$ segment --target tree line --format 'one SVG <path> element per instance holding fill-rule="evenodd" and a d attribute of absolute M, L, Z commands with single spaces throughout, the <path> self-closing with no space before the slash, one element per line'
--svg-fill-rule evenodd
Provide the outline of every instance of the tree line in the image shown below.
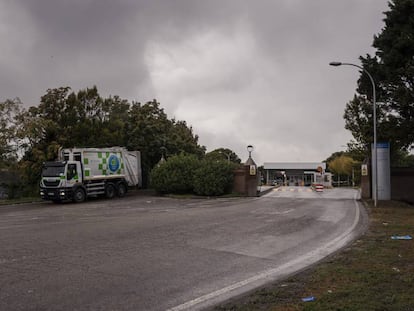
<path fill-rule="evenodd" d="M 361 66 L 372 75 L 375 82 L 377 97 L 377 137 L 379 142 L 390 142 L 391 162 L 393 166 L 405 166 L 414 164 L 413 158 L 409 153 L 413 147 L 414 139 L 414 21 L 414 0 L 395 0 L 389 2 L 389 11 L 384 12 L 385 16 L 384 21 L 385 25 L 379 34 L 375 36 L 372 45 L 375 49 L 375 55 L 360 56 Z M 371 82 L 365 73 L 362 71 L 358 81 L 356 93 L 351 101 L 347 102 L 344 116 L 346 129 L 350 130 L 354 139 L 348 146 L 349 152 L 357 157 L 370 154 L 370 147 L 373 142 L 373 91 Z"/>
<path fill-rule="evenodd" d="M 0 169 L 18 172 L 21 176 L 21 182 L 36 190 L 43 161 L 51 161 L 56 159 L 59 148 L 82 147 L 99 147 L 124 146 L 130 150 L 141 150 L 144 185 L 148 185 L 148 177 L 151 170 L 160 160 L 162 156 L 168 156 L 182 153 L 193 155 L 199 159 L 205 156 L 206 148 L 198 143 L 199 138 L 185 121 L 170 119 L 155 99 L 144 104 L 137 102 L 130 102 L 117 96 L 101 97 L 96 86 L 73 92 L 70 87 L 63 87 L 47 90 L 45 95 L 41 97 L 39 105 L 25 109 L 19 99 L 7 100 L 0 103 Z M 226 159 L 216 150 L 212 155 Z"/>
<path fill-rule="evenodd" d="M 375 49 L 375 55 L 360 56 L 361 66 L 370 73 L 375 82 L 377 115 L 377 142 L 390 142 L 391 167 L 414 167 L 414 157 L 412 152 L 414 141 L 414 8 L 414 0 L 395 0 L 388 3 L 389 10 L 385 12 L 384 26 L 380 33 L 374 37 L 372 45 Z M 326 160 L 329 170 L 336 174 L 337 178 L 348 177 L 355 171 L 356 182 L 359 183 L 360 165 L 363 161 L 369 162 L 371 154 L 371 145 L 373 141 L 373 93 L 372 84 L 367 74 L 362 71 L 357 83 L 356 93 L 346 105 L 344 114 L 345 128 L 352 133 L 353 139 L 348 145 L 347 151 L 334 153 Z"/>

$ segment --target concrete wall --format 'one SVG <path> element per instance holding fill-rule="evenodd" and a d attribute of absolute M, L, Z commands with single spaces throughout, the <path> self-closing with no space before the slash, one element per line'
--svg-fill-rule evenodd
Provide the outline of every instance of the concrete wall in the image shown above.
<path fill-rule="evenodd" d="M 258 177 L 258 173 L 255 175 L 250 175 L 250 168 L 248 165 L 240 166 L 240 167 L 234 171 L 234 175 L 233 192 L 243 195 L 250 196 L 257 196 Z"/>
<path fill-rule="evenodd" d="M 414 168 L 391 168 L 391 199 L 396 200 L 408 202 L 414 204 Z"/>
<path fill-rule="evenodd" d="M 234 175 L 233 192 L 235 193 L 242 194 L 246 194 L 246 179 L 245 177 L 247 173 L 247 168 L 248 167 L 242 166 L 240 167 L 234 171 Z"/>

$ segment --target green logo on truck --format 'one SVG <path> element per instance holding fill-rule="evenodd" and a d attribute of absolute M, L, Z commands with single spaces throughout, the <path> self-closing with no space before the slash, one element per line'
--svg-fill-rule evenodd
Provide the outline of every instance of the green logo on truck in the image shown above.
<path fill-rule="evenodd" d="M 120 162 L 119 158 L 115 155 L 111 155 L 109 158 L 108 163 L 108 167 L 111 172 L 117 172 L 119 170 L 120 166 Z"/>

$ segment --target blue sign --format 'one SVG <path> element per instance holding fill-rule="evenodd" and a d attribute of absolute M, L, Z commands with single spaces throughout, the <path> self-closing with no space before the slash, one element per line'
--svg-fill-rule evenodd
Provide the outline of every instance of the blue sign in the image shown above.
<path fill-rule="evenodd" d="M 108 163 L 108 167 L 111 172 L 115 172 L 119 170 L 120 166 L 120 162 L 119 158 L 115 155 L 111 155 L 109 158 Z"/>
<path fill-rule="evenodd" d="M 377 149 L 389 149 L 390 147 L 390 146 L 389 142 L 378 142 L 377 145 Z"/>

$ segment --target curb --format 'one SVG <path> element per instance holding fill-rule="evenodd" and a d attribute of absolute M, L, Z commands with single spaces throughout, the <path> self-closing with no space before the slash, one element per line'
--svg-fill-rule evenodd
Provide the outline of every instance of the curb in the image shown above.
<path fill-rule="evenodd" d="M 257 196 L 259 197 L 264 195 L 272 191 L 277 187 L 275 186 L 273 187 L 271 187 L 265 190 L 261 191 L 259 189 L 258 194 Z"/>

